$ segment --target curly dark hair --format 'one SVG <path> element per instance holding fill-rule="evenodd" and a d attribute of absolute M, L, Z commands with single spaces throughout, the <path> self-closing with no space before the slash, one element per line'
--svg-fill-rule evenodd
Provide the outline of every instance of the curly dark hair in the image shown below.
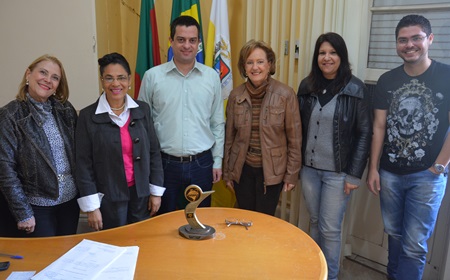
<path fill-rule="evenodd" d="M 130 67 L 128 62 L 123 55 L 120 54 L 116 52 L 108 54 L 107 54 L 98 60 L 100 75 L 103 76 L 104 69 L 110 64 L 118 64 L 122 66 L 130 76 L 131 72 Z"/>

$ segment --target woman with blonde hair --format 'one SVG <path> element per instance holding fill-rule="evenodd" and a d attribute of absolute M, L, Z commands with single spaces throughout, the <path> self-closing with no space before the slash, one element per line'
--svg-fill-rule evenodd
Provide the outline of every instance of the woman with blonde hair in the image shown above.
<path fill-rule="evenodd" d="M 75 234 L 78 226 L 79 208 L 76 201 L 78 194 L 73 175 L 75 171 L 74 138 L 77 115 L 75 109 L 68 100 L 69 94 L 67 79 L 62 64 L 55 56 L 43 55 L 30 64 L 26 70 L 19 87 L 19 91 L 15 99 L 1 109 L 0 114 L 0 165 L 0 190 L 7 203 L 9 210 L 2 210 L 8 215 L 12 215 L 12 222 L 1 226 L 0 235 L 18 237 L 36 237 Z M 7 223 L 8 219 L 4 219 L 2 223 Z"/>

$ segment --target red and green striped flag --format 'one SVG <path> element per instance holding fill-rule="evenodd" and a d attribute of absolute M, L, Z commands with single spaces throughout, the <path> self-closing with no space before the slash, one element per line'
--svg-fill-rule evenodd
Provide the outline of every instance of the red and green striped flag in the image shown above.
<path fill-rule="evenodd" d="M 134 98 L 138 98 L 139 90 L 144 73 L 151 67 L 161 64 L 159 44 L 155 9 L 154 0 L 141 0 L 141 6 L 140 21 L 138 45 L 135 76 L 135 89 Z"/>
<path fill-rule="evenodd" d="M 170 23 L 176 18 L 182 15 L 186 15 L 191 16 L 196 19 L 200 26 L 200 30 L 199 35 L 200 43 L 197 54 L 196 59 L 199 63 L 204 63 L 204 53 L 203 48 L 204 44 L 203 37 L 201 17 L 200 6 L 199 0 L 173 0 L 171 19 Z M 173 57 L 173 51 L 171 47 L 169 41 L 168 60 L 169 62 Z"/>

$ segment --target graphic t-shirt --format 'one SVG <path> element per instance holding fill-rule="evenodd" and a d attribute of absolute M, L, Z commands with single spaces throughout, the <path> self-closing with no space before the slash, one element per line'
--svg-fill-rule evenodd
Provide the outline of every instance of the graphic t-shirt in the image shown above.
<path fill-rule="evenodd" d="M 449 127 L 450 95 L 450 65 L 443 64 L 433 60 L 429 68 L 421 75 L 413 77 L 407 75 L 402 66 L 396 68 L 382 75 L 377 84 L 374 97 L 374 109 L 387 110 L 387 116 L 386 131 L 380 164 L 381 168 L 396 174 L 407 174 L 425 170 L 432 166 L 442 147 Z"/>

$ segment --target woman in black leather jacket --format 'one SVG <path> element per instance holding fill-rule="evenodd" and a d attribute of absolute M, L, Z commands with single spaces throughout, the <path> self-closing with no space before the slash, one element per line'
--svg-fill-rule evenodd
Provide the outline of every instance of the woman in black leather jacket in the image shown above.
<path fill-rule="evenodd" d="M 68 100 L 69 92 L 66 76 L 61 62 L 53 56 L 45 55 L 36 59 L 26 70 L 20 85 L 16 98 L 0 110 L 0 190 L 7 203 L 9 210 L 3 205 L 1 216 L 0 235 L 18 237 L 38 237 L 60 235 L 75 234 L 78 226 L 79 208 L 76 201 L 78 194 L 73 175 L 75 171 L 74 138 L 77 115 L 75 109 Z M 10 224 L 4 224 L 11 215 Z"/>
<path fill-rule="evenodd" d="M 341 240 L 341 225 L 351 191 L 359 187 L 368 157 L 372 131 L 370 103 L 371 99 L 364 83 L 352 75 L 346 46 L 342 37 L 335 33 L 327 33 L 319 36 L 316 42 L 311 72 L 300 84 L 298 92 L 303 137 L 302 150 L 303 166 L 300 174 L 302 189 L 310 216 L 310 234 L 324 252 L 328 265 L 329 279 L 336 279 L 339 272 L 339 263 Z"/>

